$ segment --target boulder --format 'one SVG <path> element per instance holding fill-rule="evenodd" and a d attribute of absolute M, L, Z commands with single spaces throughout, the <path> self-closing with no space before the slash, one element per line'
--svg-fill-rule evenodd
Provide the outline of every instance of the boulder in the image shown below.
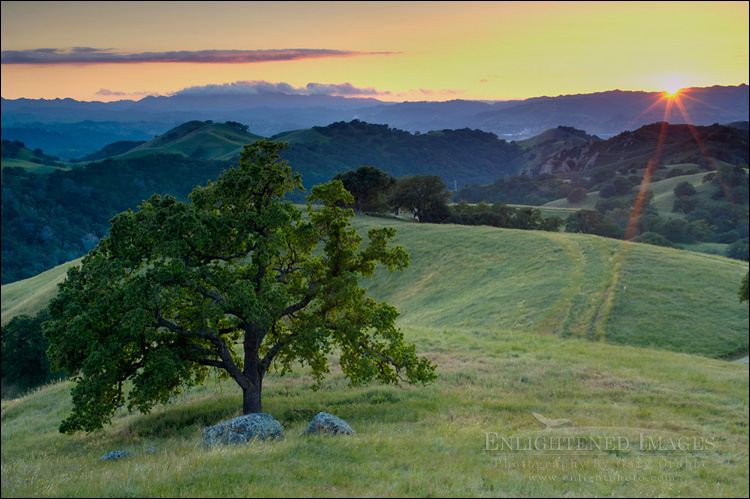
<path fill-rule="evenodd" d="M 115 461 L 124 458 L 129 458 L 135 456 L 132 452 L 125 450 L 116 450 L 107 453 L 98 459 L 99 462 L 106 461 Z"/>
<path fill-rule="evenodd" d="M 349 435 L 356 433 L 347 422 L 342 419 L 328 413 L 320 412 L 313 419 L 301 435 L 312 435 L 319 434 L 340 435 L 338 434 Z"/>
<path fill-rule="evenodd" d="M 263 413 L 253 413 L 220 423 L 214 426 L 208 427 L 203 430 L 203 445 L 224 444 L 243 444 L 255 439 L 263 440 L 266 439 L 280 439 L 283 435 L 283 427 L 271 415 Z"/>

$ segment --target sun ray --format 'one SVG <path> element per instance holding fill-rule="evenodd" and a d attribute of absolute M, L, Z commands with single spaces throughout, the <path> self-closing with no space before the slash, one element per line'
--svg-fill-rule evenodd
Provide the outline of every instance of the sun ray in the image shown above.
<path fill-rule="evenodd" d="M 677 99 L 676 104 L 679 110 L 686 122 L 688 127 L 712 170 L 714 171 L 718 171 L 717 165 L 713 157 L 708 150 L 700 136 L 683 104 Z M 719 185 L 725 196 L 729 199 L 731 198 L 730 191 L 730 186 L 727 185 L 720 176 L 719 178 Z"/>
<path fill-rule="evenodd" d="M 657 167 L 662 151 L 668 124 L 668 118 L 671 113 L 672 105 L 675 99 L 668 99 L 665 109 L 664 118 L 661 124 L 661 128 L 654 157 L 648 161 L 646 169 L 637 194 L 623 239 L 627 241 L 634 237 L 643 207 L 646 192 L 650 183 L 653 174 Z"/>

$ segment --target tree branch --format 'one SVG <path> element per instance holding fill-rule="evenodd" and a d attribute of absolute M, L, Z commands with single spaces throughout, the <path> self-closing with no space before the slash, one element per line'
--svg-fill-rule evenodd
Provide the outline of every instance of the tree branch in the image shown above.
<path fill-rule="evenodd" d="M 208 339 L 213 341 L 219 339 L 218 335 L 214 331 L 203 329 L 195 331 L 189 331 L 168 320 L 163 318 L 157 310 L 157 317 L 156 326 L 164 327 L 174 333 L 187 338 L 194 338 L 196 337 Z M 220 332 L 229 332 L 232 330 L 225 330 Z"/>

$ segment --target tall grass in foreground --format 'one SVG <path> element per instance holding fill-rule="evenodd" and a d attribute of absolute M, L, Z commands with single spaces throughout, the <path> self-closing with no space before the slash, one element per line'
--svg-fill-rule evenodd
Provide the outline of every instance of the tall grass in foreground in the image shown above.
<path fill-rule="evenodd" d="M 68 382 L 48 386 L 31 395 L 2 404 L 2 496 L 148 497 L 245 496 L 629 496 L 740 497 L 748 495 L 748 367 L 693 356 L 544 336 L 463 330 L 408 330 L 406 336 L 438 364 L 439 381 L 426 387 L 349 387 L 337 368 L 318 393 L 309 390 L 312 381 L 302 371 L 285 378 L 268 378 L 263 409 L 284 423 L 286 436 L 281 442 L 255 442 L 242 447 L 203 448 L 200 444 L 202 427 L 238 415 L 242 397 L 232 382 L 214 382 L 189 392 L 173 404 L 158 407 L 149 415 L 120 413 L 106 432 L 69 437 L 57 433 L 57 424 L 70 408 Z M 620 435 L 625 427 L 654 435 L 713 438 L 714 449 L 695 453 L 649 452 L 633 449 L 576 456 L 548 452 L 499 454 L 487 451 L 487 432 L 505 436 L 546 434 L 531 412 L 571 420 L 570 434 Z M 325 411 L 344 417 L 358 431 L 354 437 L 300 437 L 307 421 L 297 415 Z M 101 455 L 117 448 L 136 452 L 133 459 L 107 463 L 96 462 Z M 145 452 L 152 445 L 157 449 L 153 455 Z M 687 468 L 688 459 L 701 465 Z"/>

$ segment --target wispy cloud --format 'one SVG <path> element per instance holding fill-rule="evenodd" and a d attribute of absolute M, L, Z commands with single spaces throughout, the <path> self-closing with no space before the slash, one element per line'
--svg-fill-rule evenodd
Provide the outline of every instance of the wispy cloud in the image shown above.
<path fill-rule="evenodd" d="M 448 89 L 433 90 L 420 88 L 419 90 L 412 89 L 406 92 L 401 92 L 395 95 L 397 96 L 395 97 L 412 99 L 415 98 L 419 98 L 423 96 L 428 96 L 432 97 L 436 96 L 443 97 L 449 97 L 459 95 L 465 92 L 464 90 Z"/>
<path fill-rule="evenodd" d="M 143 91 L 129 92 L 119 91 L 102 88 L 99 91 L 95 92 L 95 95 L 102 96 L 140 96 L 157 95 L 161 95 L 157 92 Z"/>
<path fill-rule="evenodd" d="M 365 52 L 324 49 L 282 49 L 260 50 L 215 50 L 126 53 L 112 50 L 86 47 L 76 47 L 66 49 L 45 48 L 29 50 L 3 50 L 0 56 L 0 64 L 33 64 L 37 65 L 54 64 L 108 64 L 157 63 L 207 63 L 242 64 L 330 57 L 351 57 L 371 55 L 395 55 L 401 52 Z"/>
<path fill-rule="evenodd" d="M 391 95 L 391 91 L 382 91 L 371 87 L 363 88 L 356 87 L 350 83 L 335 84 L 309 83 L 303 87 L 295 87 L 285 82 L 274 83 L 261 80 L 253 80 L 251 81 L 240 81 L 229 83 L 189 87 L 176 92 L 171 95 L 252 95 L 266 93 L 282 93 L 296 95 L 323 95 L 346 96 L 384 96 Z"/>

